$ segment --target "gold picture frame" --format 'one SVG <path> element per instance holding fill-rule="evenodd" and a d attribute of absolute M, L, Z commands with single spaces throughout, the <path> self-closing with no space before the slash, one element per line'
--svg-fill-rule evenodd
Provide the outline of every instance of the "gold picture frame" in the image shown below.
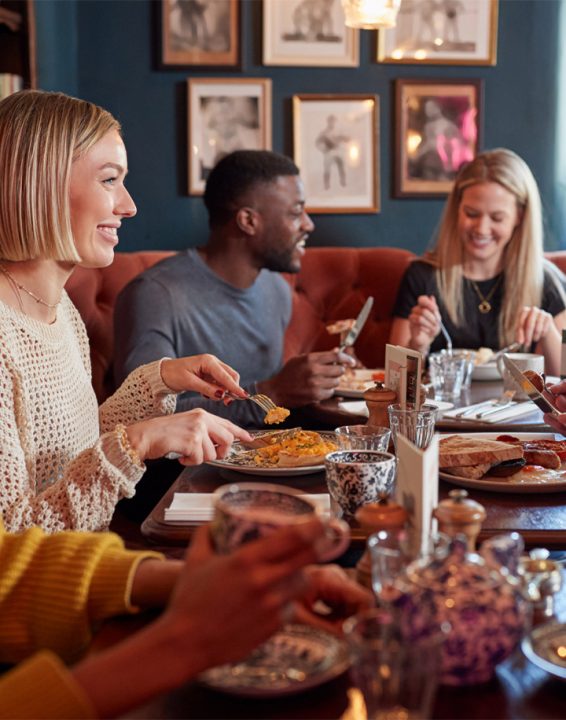
<path fill-rule="evenodd" d="M 310 66 L 333 67 L 359 67 L 359 31 L 345 26 L 343 9 L 340 0 L 326 0 L 316 3 L 311 0 L 263 0 L 263 64 L 269 66 Z"/>
<path fill-rule="evenodd" d="M 224 155 L 238 149 L 271 149 L 272 142 L 271 89 L 271 80 L 263 78 L 189 78 L 187 82 L 188 94 L 188 192 L 192 195 L 199 195 L 203 193 L 208 174 L 217 161 Z"/>
<path fill-rule="evenodd" d="M 161 0 L 161 67 L 183 67 L 190 66 L 213 67 L 238 67 L 240 63 L 240 0 L 197 0 L 193 2 L 183 2 L 183 0 Z"/>
<path fill-rule="evenodd" d="M 443 65 L 496 65 L 497 55 L 498 0 L 447 0 L 443 3 L 436 3 L 429 0 L 402 0 L 395 27 L 378 31 L 377 60 L 383 63 Z"/>
<path fill-rule="evenodd" d="M 302 94 L 293 96 L 293 129 L 294 159 L 300 169 L 305 189 L 307 211 L 311 213 L 337 214 L 364 213 L 378 213 L 380 208 L 379 137 L 379 96 L 371 94 L 336 95 L 332 94 Z"/>
<path fill-rule="evenodd" d="M 399 79 L 395 81 L 395 128 L 394 197 L 438 197 L 449 193 L 456 175 L 462 164 L 471 160 L 479 152 L 481 131 L 482 81 L 477 79 L 471 80 Z"/>

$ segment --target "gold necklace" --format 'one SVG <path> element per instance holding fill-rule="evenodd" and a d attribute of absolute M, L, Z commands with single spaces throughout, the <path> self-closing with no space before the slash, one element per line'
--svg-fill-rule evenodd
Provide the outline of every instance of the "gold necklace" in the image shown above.
<path fill-rule="evenodd" d="M 478 305 L 478 309 L 480 313 L 485 314 L 489 313 L 492 309 L 492 305 L 489 301 L 492 297 L 499 286 L 504 275 L 501 275 L 497 281 L 490 290 L 485 297 L 480 290 L 477 284 L 474 280 L 468 279 L 480 300 L 480 302 Z"/>
<path fill-rule="evenodd" d="M 34 299 L 36 303 L 41 304 L 45 306 L 50 309 L 56 309 L 62 300 L 60 298 L 55 304 L 51 304 L 46 301 L 17 281 L 14 277 L 8 270 L 5 266 L 0 264 L 0 271 L 5 274 L 8 279 L 17 289 L 22 291 Z"/>

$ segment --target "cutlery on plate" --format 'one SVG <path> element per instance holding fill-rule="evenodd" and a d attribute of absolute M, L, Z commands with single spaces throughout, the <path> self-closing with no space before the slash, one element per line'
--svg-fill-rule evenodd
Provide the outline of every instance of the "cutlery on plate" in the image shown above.
<path fill-rule="evenodd" d="M 508 390 L 503 393 L 502 397 L 497 400 L 493 402 L 492 407 L 475 415 L 475 419 L 480 419 L 486 416 L 504 409 L 513 404 L 513 398 L 516 393 L 512 390 Z"/>
<path fill-rule="evenodd" d="M 482 409 L 482 408 L 490 406 L 498 400 L 495 399 L 491 399 L 475 404 L 460 411 L 454 415 L 454 418 L 461 418 L 474 413 Z"/>

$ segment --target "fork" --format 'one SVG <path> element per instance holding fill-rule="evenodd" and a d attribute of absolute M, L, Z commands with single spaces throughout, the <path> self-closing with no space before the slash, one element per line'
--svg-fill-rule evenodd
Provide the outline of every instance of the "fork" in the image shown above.
<path fill-rule="evenodd" d="M 273 410 L 277 407 L 273 400 L 264 394 L 252 394 L 245 398 L 241 398 L 236 396 L 228 391 L 225 391 L 222 399 L 225 397 L 229 397 L 235 400 L 249 400 L 253 402 L 261 408 L 265 413 L 269 412 L 269 410 Z"/>
<path fill-rule="evenodd" d="M 513 403 L 513 398 L 517 391 L 512 390 L 508 390 L 503 393 L 503 396 L 498 400 L 487 410 L 481 412 L 475 415 L 475 419 L 480 419 L 486 416 L 496 412 L 509 406 Z"/>

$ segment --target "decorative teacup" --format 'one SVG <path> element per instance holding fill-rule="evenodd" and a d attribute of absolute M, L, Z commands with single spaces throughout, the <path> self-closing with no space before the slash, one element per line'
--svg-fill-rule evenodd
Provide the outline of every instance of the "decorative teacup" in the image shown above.
<path fill-rule="evenodd" d="M 246 482 L 221 486 L 213 494 L 214 517 L 211 526 L 211 533 L 216 551 L 222 554 L 228 554 L 245 543 L 267 536 L 283 526 L 307 522 L 316 517 L 326 525 L 326 532 L 317 548 L 320 561 L 326 561 L 336 558 L 348 548 L 350 536 L 348 524 L 335 518 L 323 518 L 315 502 L 291 488 L 274 484 Z"/>
<path fill-rule="evenodd" d="M 394 455 L 383 451 L 357 450 L 342 450 L 330 453 L 325 457 L 326 477 L 332 505 L 334 510 L 338 510 L 347 518 L 352 518 L 358 508 L 369 503 L 376 502 L 381 498 L 390 495 L 393 489 L 396 469 L 396 459 Z"/>

